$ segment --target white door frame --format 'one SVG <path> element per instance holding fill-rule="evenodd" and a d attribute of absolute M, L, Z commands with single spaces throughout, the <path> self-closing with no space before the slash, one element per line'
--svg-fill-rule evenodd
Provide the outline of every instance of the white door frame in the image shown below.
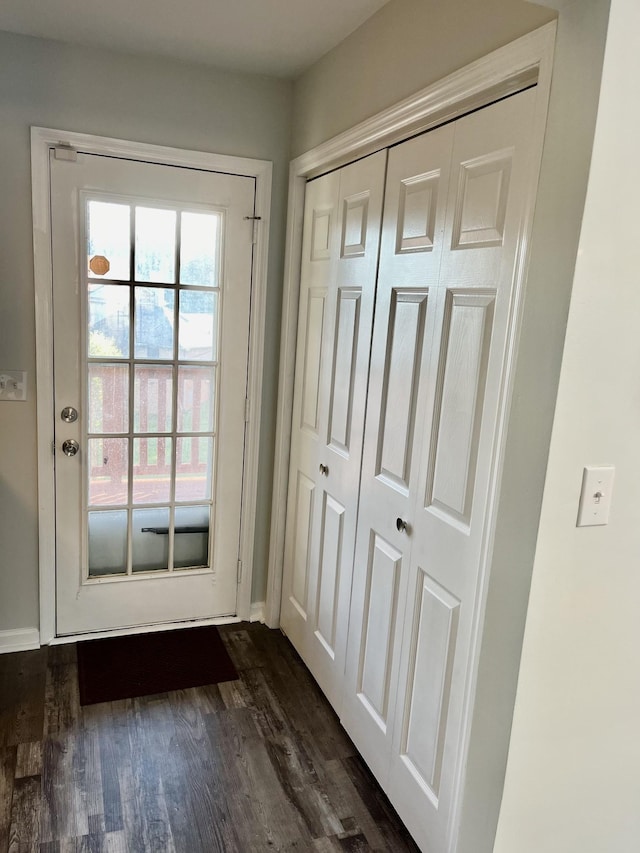
<path fill-rule="evenodd" d="M 285 265 L 273 495 L 265 616 L 266 625 L 273 628 L 279 627 L 291 433 L 305 186 L 308 179 L 392 145 L 532 85 L 537 84 L 532 150 L 539 170 L 547 116 L 557 23 L 551 22 L 478 60 L 298 157 L 290 163 Z M 523 225 L 516 270 L 513 334 L 508 345 L 506 386 L 503 390 L 499 418 L 497 455 L 494 480 L 499 481 L 504 455 L 504 443 L 513 379 L 512 366 L 522 318 L 523 289 L 528 261 L 527 252 L 533 217 L 533 203 L 529 197 L 527 221 Z M 497 495 L 494 483 L 486 530 L 493 531 L 496 519 Z"/>
<path fill-rule="evenodd" d="M 50 149 L 62 145 L 81 152 L 253 177 L 256 183 L 254 215 L 259 218 L 254 247 L 248 380 L 249 417 L 246 432 L 240 550 L 242 569 L 238 590 L 237 620 L 249 620 L 251 616 L 251 596 L 261 414 L 261 396 L 267 286 L 267 267 L 272 174 L 272 162 L 161 146 L 33 126 L 31 134 L 32 192 L 34 255 L 37 399 L 40 632 L 40 643 L 56 642 L 55 541 L 55 475 L 53 450 L 54 436 L 52 275 L 49 155 Z M 167 629 L 183 623 L 144 627 L 141 631 Z M 235 621 L 227 617 L 220 619 L 201 620 L 195 624 Z M 99 636 L 133 633 L 130 629 L 103 633 Z M 75 635 L 62 641 L 71 641 L 81 638 Z"/>
<path fill-rule="evenodd" d="M 305 184 L 308 179 L 389 146 L 537 83 L 532 138 L 532 167 L 515 262 L 510 322 L 496 418 L 496 436 L 492 450 L 491 473 L 487 496 L 487 514 L 484 529 L 470 655 L 465 682 L 458 763 L 456 767 L 452 810 L 447 831 L 447 853 L 454 853 L 479 812 L 484 816 L 476 821 L 490 828 L 495 817 L 494 790 L 486 785 L 487 774 L 504 773 L 500 753 L 483 751 L 471 734 L 476 703 L 483 711 L 499 711 L 499 733 L 494 736 L 506 753 L 513 705 L 509 699 L 492 694 L 485 675 L 479 675 L 485 615 L 489 598 L 489 579 L 496 532 L 500 485 L 503 478 L 510 410 L 515 380 L 515 362 L 523 320 L 524 293 L 529 263 L 529 248 L 550 94 L 556 25 L 554 21 L 496 51 L 293 160 L 290 165 L 289 204 L 282 325 L 271 534 L 265 620 L 271 628 L 279 625 L 289 466 Z M 473 749 L 474 775 L 465 772 Z M 483 850 L 492 842 L 484 839 Z"/>

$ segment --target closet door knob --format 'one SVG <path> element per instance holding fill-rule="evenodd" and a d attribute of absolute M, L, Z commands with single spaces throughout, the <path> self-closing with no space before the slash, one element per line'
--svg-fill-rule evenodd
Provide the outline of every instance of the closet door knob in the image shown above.
<path fill-rule="evenodd" d="M 319 470 L 322 475 L 327 476 L 328 476 L 329 471 L 328 466 L 321 463 L 319 466 Z"/>
<path fill-rule="evenodd" d="M 408 523 L 399 516 L 396 520 L 396 527 L 399 532 L 408 532 Z"/>

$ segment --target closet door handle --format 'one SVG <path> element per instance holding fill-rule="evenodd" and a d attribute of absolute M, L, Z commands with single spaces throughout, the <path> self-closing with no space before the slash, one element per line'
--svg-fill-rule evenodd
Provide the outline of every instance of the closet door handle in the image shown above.
<path fill-rule="evenodd" d="M 328 476 L 329 472 L 329 470 L 328 466 L 321 463 L 320 462 L 319 468 L 320 474 L 325 475 L 323 476 Z"/>
<path fill-rule="evenodd" d="M 407 522 L 400 517 L 396 518 L 396 527 L 399 532 L 404 532 L 409 533 L 409 526 Z"/>

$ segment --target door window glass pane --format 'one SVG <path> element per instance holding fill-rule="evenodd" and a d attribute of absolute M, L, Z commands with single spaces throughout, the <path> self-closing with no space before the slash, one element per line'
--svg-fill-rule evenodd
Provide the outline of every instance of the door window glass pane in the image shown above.
<path fill-rule="evenodd" d="M 211 361 L 217 359 L 218 298 L 218 292 L 211 292 L 180 290 L 179 339 L 179 358 L 183 360 L 202 361 Z"/>
<path fill-rule="evenodd" d="M 175 295 L 174 291 L 168 288 L 136 287 L 135 292 L 135 358 L 146 359 L 173 359 L 174 321 L 174 313 Z"/>
<path fill-rule="evenodd" d="M 135 222 L 135 279 L 142 282 L 175 283 L 175 265 L 176 211 L 155 208 L 136 207 Z"/>
<path fill-rule="evenodd" d="M 128 438 L 96 438 L 88 440 L 89 496 L 89 504 L 94 506 L 99 505 L 122 505 L 127 503 L 128 493 Z"/>
<path fill-rule="evenodd" d="M 118 574 L 126 574 L 127 560 L 127 510 L 121 511 L 91 512 L 88 515 L 88 549 L 89 577 Z"/>
<path fill-rule="evenodd" d="M 208 500 L 211 496 L 211 484 L 213 464 L 213 439 L 208 437 L 179 437 L 176 439 L 177 445 L 175 497 L 176 501 L 189 501 Z"/>
<path fill-rule="evenodd" d="M 190 506 L 188 507 L 177 507 L 175 511 L 174 568 L 189 568 L 207 566 L 209 561 L 209 548 L 210 506 Z"/>
<path fill-rule="evenodd" d="M 194 366 L 180 366 L 178 370 L 178 406 L 177 415 L 179 432 L 213 432 L 215 382 L 215 368 Z"/>
<path fill-rule="evenodd" d="M 171 431 L 173 401 L 172 397 L 173 377 L 173 368 L 169 366 L 157 365 L 136 365 L 135 370 L 134 399 L 134 432 L 150 433 Z"/>
<path fill-rule="evenodd" d="M 98 201 L 88 201 L 88 256 L 87 260 L 89 276 L 111 279 L 130 280 L 130 205 Z"/>
<path fill-rule="evenodd" d="M 129 301 L 130 287 L 121 285 L 90 284 L 88 288 L 88 356 L 95 358 L 129 358 L 129 322 L 130 310 Z"/>
<path fill-rule="evenodd" d="M 167 503 L 170 499 L 172 439 L 163 437 L 134 439 L 133 454 L 133 502 L 137 504 L 144 503 Z"/>
<path fill-rule="evenodd" d="M 129 374 L 127 365 L 99 364 L 93 363 L 88 366 L 89 433 L 122 433 L 128 431 L 128 386 Z"/>
<path fill-rule="evenodd" d="M 168 566 L 169 536 L 169 525 L 170 521 L 168 508 L 136 509 L 132 514 L 132 522 L 133 572 L 158 571 L 167 570 Z"/>
<path fill-rule="evenodd" d="M 219 224 L 220 218 L 219 214 L 183 212 L 181 216 L 180 277 L 180 283 L 208 287 L 218 287 L 218 273 L 217 269 Z"/>
<path fill-rule="evenodd" d="M 154 572 L 203 567 L 209 565 L 210 524 L 213 477 L 217 365 L 219 342 L 222 215 L 216 212 L 183 211 L 95 200 L 88 202 L 88 334 L 86 463 L 88 492 L 89 558 L 91 575 Z"/>

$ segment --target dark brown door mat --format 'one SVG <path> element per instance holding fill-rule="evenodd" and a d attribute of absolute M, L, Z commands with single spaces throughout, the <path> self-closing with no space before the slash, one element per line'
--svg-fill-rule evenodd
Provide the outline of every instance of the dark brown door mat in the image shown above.
<path fill-rule="evenodd" d="M 81 705 L 85 705 L 171 691 L 237 679 L 238 675 L 215 625 L 78 642 L 78 674 Z"/>

